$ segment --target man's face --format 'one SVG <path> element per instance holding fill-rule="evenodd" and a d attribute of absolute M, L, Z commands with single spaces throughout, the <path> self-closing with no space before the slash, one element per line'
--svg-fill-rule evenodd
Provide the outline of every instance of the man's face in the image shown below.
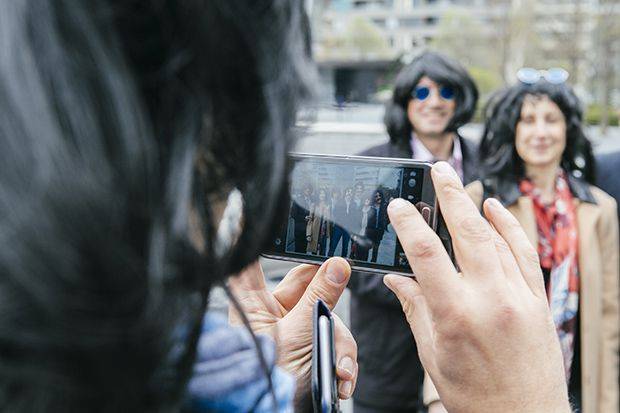
<path fill-rule="evenodd" d="M 443 135 L 448 124 L 453 117 L 456 105 L 454 91 L 451 87 L 439 84 L 424 75 L 412 91 L 412 97 L 408 104 L 407 110 L 408 118 L 416 135 L 436 137 Z"/>
<path fill-rule="evenodd" d="M 382 197 L 381 193 L 377 192 L 374 195 L 374 200 L 375 204 L 380 205 L 382 201 Z"/>

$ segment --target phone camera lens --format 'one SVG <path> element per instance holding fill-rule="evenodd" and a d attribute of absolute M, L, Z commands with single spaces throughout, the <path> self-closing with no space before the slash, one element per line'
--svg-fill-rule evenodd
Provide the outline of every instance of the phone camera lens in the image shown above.
<path fill-rule="evenodd" d="M 412 195 L 408 195 L 407 198 L 408 200 L 412 201 L 414 198 L 414 196 Z"/>
<path fill-rule="evenodd" d="M 416 183 L 416 180 L 412 178 L 410 179 L 409 179 L 408 183 L 409 187 L 415 187 Z"/>
<path fill-rule="evenodd" d="M 412 177 L 415 177 L 417 175 L 416 171 L 411 171 L 409 175 Z"/>
<path fill-rule="evenodd" d="M 275 240 L 275 244 L 279 246 L 279 244 L 280 246 L 282 242 L 280 238 L 278 238 Z"/>

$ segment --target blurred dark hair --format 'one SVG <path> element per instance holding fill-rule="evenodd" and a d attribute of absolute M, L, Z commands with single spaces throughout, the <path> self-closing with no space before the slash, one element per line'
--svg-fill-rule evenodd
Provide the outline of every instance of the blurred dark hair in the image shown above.
<path fill-rule="evenodd" d="M 0 1 L 0 164 L 0 409 L 9 411 L 164 411 L 177 409 L 190 373 L 209 288 L 256 258 L 261 246 L 270 238 L 278 206 L 286 196 L 285 155 L 291 143 L 290 128 L 294 122 L 296 102 L 305 95 L 310 74 L 308 26 L 301 1 L 174 0 L 95 0 L 84 2 L 68 0 Z M 217 226 L 211 206 L 235 188 L 243 195 L 243 229 L 235 248 L 215 254 Z M 193 230 L 203 239 L 200 252 L 190 238 Z M 199 226 L 189 227 L 192 209 Z"/>
<path fill-rule="evenodd" d="M 595 177 L 595 168 L 592 147 L 583 130 L 582 119 L 582 108 L 578 98 L 568 84 L 551 84 L 543 79 L 534 84 L 519 83 L 511 87 L 496 92 L 490 99 L 485 108 L 485 122 L 483 135 L 479 148 L 482 175 L 488 185 L 498 185 L 502 183 L 519 181 L 525 174 L 523 161 L 517 153 L 515 145 L 517 123 L 520 119 L 523 102 L 527 96 L 546 96 L 558 106 L 564 115 L 566 126 L 566 147 L 562 156 L 561 167 L 567 172 L 590 183 L 594 183 Z"/>
<path fill-rule="evenodd" d="M 439 84 L 450 86 L 455 90 L 455 111 L 453 116 L 446 128 L 446 132 L 454 132 L 461 126 L 469 122 L 475 112 L 478 96 L 478 90 L 472 79 L 463 66 L 454 60 L 436 52 L 428 51 L 419 55 L 408 65 L 401 70 L 396 79 L 392 98 L 386 106 L 384 121 L 392 143 L 402 146 L 407 146 L 411 138 L 412 126 L 407 114 L 407 109 L 409 102 L 412 98 L 411 93 L 422 77 L 426 76 Z"/>

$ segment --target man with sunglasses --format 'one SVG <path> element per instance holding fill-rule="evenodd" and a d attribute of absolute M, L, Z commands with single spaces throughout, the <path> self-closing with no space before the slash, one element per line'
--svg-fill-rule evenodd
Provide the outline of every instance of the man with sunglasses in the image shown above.
<path fill-rule="evenodd" d="M 432 162 L 442 160 L 448 162 L 466 184 L 477 178 L 477 147 L 460 136 L 457 129 L 469 121 L 474 113 L 478 96 L 477 88 L 466 70 L 454 60 L 435 52 L 425 52 L 417 57 L 399 73 L 396 79 L 392 98 L 387 106 L 384 120 L 390 139 L 387 143 L 370 148 L 360 155 L 370 156 L 414 159 Z M 406 320 L 395 295 L 384 286 L 380 277 L 354 274 L 349 284 L 352 295 L 351 302 L 351 329 L 358 343 L 359 376 L 354 401 L 355 413 L 376 412 L 415 412 L 424 410 L 423 392 L 424 372 Z"/>

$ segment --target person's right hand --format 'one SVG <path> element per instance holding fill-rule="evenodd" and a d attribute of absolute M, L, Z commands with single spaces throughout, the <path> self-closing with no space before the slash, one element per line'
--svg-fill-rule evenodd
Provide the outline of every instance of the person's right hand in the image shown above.
<path fill-rule="evenodd" d="M 432 176 L 441 210 L 452 237 L 457 259 L 462 272 L 457 273 L 438 237 L 425 222 L 414 206 L 399 198 L 389 205 L 388 214 L 417 279 L 388 274 L 383 281 L 399 298 L 416 340 L 421 361 L 431 377 L 447 410 L 453 412 L 570 412 L 561 351 L 547 301 L 537 254 L 516 219 L 495 199 L 485 201 L 484 211 L 490 223 L 484 220 L 464 190 L 459 178 L 446 162 L 438 162 L 432 169 Z"/>

